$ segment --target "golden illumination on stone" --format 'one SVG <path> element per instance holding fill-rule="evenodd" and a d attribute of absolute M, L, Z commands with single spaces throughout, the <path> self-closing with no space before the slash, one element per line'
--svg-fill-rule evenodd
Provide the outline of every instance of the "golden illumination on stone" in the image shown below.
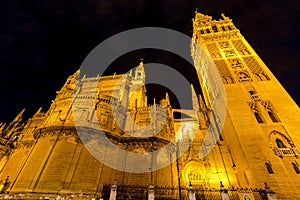
<path fill-rule="evenodd" d="M 0 145 L 0 191 L 9 193 L 44 194 L 83 194 L 103 196 L 110 190 L 106 188 L 116 180 L 122 186 L 148 187 L 150 185 L 169 188 L 181 186 L 188 187 L 190 182 L 196 188 L 220 188 L 220 180 L 225 188 L 233 188 L 241 197 L 246 194 L 255 199 L 260 199 L 254 196 L 260 194 L 253 188 L 263 188 L 266 181 L 276 193 L 278 199 L 297 199 L 300 195 L 300 172 L 299 168 L 300 122 L 299 108 L 228 17 L 222 16 L 221 20 L 213 20 L 211 16 L 196 13 L 193 23 L 193 31 L 192 40 L 201 45 L 214 61 L 220 73 L 227 95 L 227 112 L 225 124 L 222 130 L 213 129 L 216 133 L 221 132 L 221 136 L 216 135 L 218 142 L 204 158 L 199 156 L 200 147 L 211 145 L 204 142 L 205 135 L 213 117 L 211 106 L 213 102 L 209 95 L 210 89 L 207 85 L 207 78 L 198 74 L 202 91 L 202 95 L 196 93 L 191 85 L 193 109 L 188 110 L 172 108 L 167 92 L 165 98 L 149 106 L 147 100 L 145 82 L 146 76 L 142 60 L 133 71 L 126 74 L 117 74 L 101 77 L 80 77 L 79 71 L 70 76 L 53 101 L 49 109 L 44 112 L 40 109 L 24 124 L 22 117 L 24 110 L 9 124 L 0 123 L 1 140 Z M 125 171 L 143 163 L 135 163 L 128 157 L 120 156 L 120 150 L 112 150 L 107 147 L 99 148 L 99 154 L 104 155 L 101 160 L 96 160 L 84 146 L 76 131 L 74 119 L 80 119 L 76 125 L 88 133 L 97 133 L 99 124 L 109 139 L 123 150 L 146 155 L 163 147 L 175 138 L 170 149 L 169 154 L 165 152 L 153 156 L 149 171 L 144 173 L 129 173 L 113 169 L 103 164 L 107 161 L 121 163 Z M 203 70 L 207 70 L 196 46 L 191 46 L 191 54 L 196 66 Z M 167 167 L 154 171 L 154 165 L 160 161 L 171 161 Z M 114 118 L 111 105 L 119 105 L 118 119 Z M 96 96 L 89 89 L 89 84 L 98 83 Z M 145 127 L 149 127 L 147 137 L 142 137 L 140 130 Z M 174 119 L 174 112 L 185 114 L 186 118 Z M 86 143 L 91 146 L 98 146 L 95 141 L 91 140 Z M 178 160 L 174 159 L 179 152 L 183 154 Z M 108 151 L 112 151 L 114 157 L 106 156 Z M 84 82 L 85 89 L 79 86 Z M 160 103 L 161 109 L 155 105 Z M 93 105 L 93 110 L 88 108 Z M 162 120 L 165 114 L 166 120 Z M 126 192 L 131 192 L 129 188 Z"/>

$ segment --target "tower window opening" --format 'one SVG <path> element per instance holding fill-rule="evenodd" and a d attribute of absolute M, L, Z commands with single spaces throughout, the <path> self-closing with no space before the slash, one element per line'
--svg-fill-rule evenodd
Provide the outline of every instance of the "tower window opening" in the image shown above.
<path fill-rule="evenodd" d="M 264 121 L 263 121 L 261 116 L 259 116 L 261 115 L 256 112 L 254 112 L 255 117 L 258 123 L 264 123 Z"/>
<path fill-rule="evenodd" d="M 258 94 L 255 92 L 257 91 L 251 90 L 250 89 L 249 93 L 252 99 L 255 100 L 260 100 L 260 98 Z"/>
<path fill-rule="evenodd" d="M 272 121 L 273 122 L 279 122 L 279 121 L 275 116 L 275 115 L 272 111 L 268 111 L 268 114 Z"/>
<path fill-rule="evenodd" d="M 232 28 L 229 24 L 228 29 L 231 30 L 232 30 Z"/>
<path fill-rule="evenodd" d="M 247 73 L 243 72 L 239 72 L 238 75 L 239 80 L 240 82 L 244 82 L 251 81 L 251 79 Z"/>
<path fill-rule="evenodd" d="M 224 52 L 226 57 L 232 57 L 236 56 L 236 55 L 233 49 L 229 49 L 225 51 Z"/>
<path fill-rule="evenodd" d="M 292 162 L 292 165 L 296 173 L 296 174 L 300 174 L 300 170 L 298 166 L 295 162 Z"/>
<path fill-rule="evenodd" d="M 227 31 L 226 30 L 224 26 L 221 27 L 223 31 Z"/>
<path fill-rule="evenodd" d="M 214 32 L 218 32 L 217 26 L 212 26 L 212 28 Z"/>
<path fill-rule="evenodd" d="M 202 30 L 200 30 L 200 33 L 202 34 L 206 33 Z"/>
<path fill-rule="evenodd" d="M 208 29 L 206 29 L 206 33 L 210 33 L 210 30 Z"/>
<path fill-rule="evenodd" d="M 278 148 L 287 148 L 285 144 L 284 145 L 283 141 L 278 138 L 274 141 L 276 141 L 276 144 Z"/>
<path fill-rule="evenodd" d="M 265 165 L 269 174 L 274 174 L 274 172 L 271 165 L 270 161 L 269 161 L 265 163 Z"/>

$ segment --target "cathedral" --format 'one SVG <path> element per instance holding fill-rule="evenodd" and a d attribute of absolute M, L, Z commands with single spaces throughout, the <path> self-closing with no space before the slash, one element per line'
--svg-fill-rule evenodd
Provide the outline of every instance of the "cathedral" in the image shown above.
<path fill-rule="evenodd" d="M 159 101 L 149 104 L 147 100 L 147 92 L 145 84 L 146 75 L 143 61 L 129 73 L 92 77 L 87 77 L 78 71 L 69 77 L 61 89 L 57 93 L 48 110 L 44 112 L 41 107 L 30 119 L 24 121 L 22 117 L 25 110 L 21 111 L 11 123 L 0 123 L 0 198 L 29 199 L 159 199 L 163 200 L 188 199 L 224 199 L 231 200 L 300 199 L 300 164 L 299 155 L 300 137 L 298 132 L 300 128 L 300 119 L 299 108 L 233 23 L 231 19 L 222 14 L 220 20 L 213 20 L 211 16 L 196 12 L 193 22 L 193 31 L 191 45 L 191 56 L 197 69 L 202 93 L 197 95 L 192 84 L 190 88 L 192 109 L 178 109 L 173 107 L 168 93 Z M 218 70 L 226 96 L 226 105 L 222 130 L 217 124 L 221 122 L 216 116 L 213 104 L 215 98 L 221 95 L 214 91 L 208 83 L 212 81 L 209 72 L 210 63 L 203 59 L 200 47 L 204 50 Z M 174 113 L 179 113 L 186 117 L 176 118 Z M 208 141 L 208 132 L 213 132 Z"/>

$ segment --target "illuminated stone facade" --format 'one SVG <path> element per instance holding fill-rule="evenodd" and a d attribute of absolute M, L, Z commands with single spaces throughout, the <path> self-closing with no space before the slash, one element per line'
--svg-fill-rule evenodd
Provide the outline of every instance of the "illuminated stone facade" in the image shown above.
<path fill-rule="evenodd" d="M 194 29 L 193 34 L 193 40 L 197 43 L 201 44 L 211 56 L 219 70 L 225 86 L 227 99 L 227 115 L 224 127 L 222 133 L 223 141 L 219 141 L 218 149 L 222 152 L 221 157 L 215 160 L 223 160 L 226 168 L 220 167 L 213 168 L 220 172 L 224 170 L 224 176 L 228 176 L 228 182 L 225 184 L 252 187 L 262 187 L 263 182 L 267 182 L 276 193 L 279 199 L 295 199 L 300 197 L 300 195 L 298 187 L 300 183 L 299 170 L 299 152 L 297 148 L 300 144 L 299 130 L 300 124 L 300 115 L 298 106 L 287 93 L 278 81 L 245 39 L 229 18 L 222 15 L 222 20 L 214 20 L 209 16 L 197 12 L 193 22 Z M 197 48 L 192 47 L 191 53 L 195 62 L 195 66 L 202 65 L 201 60 L 197 54 Z M 205 82 L 201 83 L 206 104 L 210 105 L 209 98 L 205 96 L 206 92 Z M 226 158 L 229 155 L 232 159 Z"/>
<path fill-rule="evenodd" d="M 208 95 L 210 88 L 206 86 L 205 77 L 198 74 L 203 95 L 196 94 L 191 85 L 193 110 L 179 110 L 172 108 L 168 94 L 162 100 L 151 105 L 147 103 L 146 89 L 144 85 L 146 76 L 142 62 L 134 70 L 127 74 L 117 74 L 101 77 L 82 77 L 79 71 L 69 77 L 46 113 L 40 109 L 24 124 L 22 118 L 23 110 L 9 125 L 1 124 L 0 179 L 2 183 L 2 190 L 11 193 L 25 193 L 74 194 L 78 193 L 104 195 L 106 185 L 111 185 L 114 180 L 129 191 L 136 185 L 148 187 L 149 185 L 169 189 L 178 187 L 179 181 L 182 187 L 188 187 L 190 182 L 194 188 L 219 188 L 221 180 L 225 187 L 237 191 L 236 195 L 248 194 L 254 199 L 259 199 L 252 188 L 263 188 L 265 181 L 275 191 L 279 199 L 295 199 L 300 196 L 300 192 L 297 187 L 300 183 L 299 151 L 300 139 L 298 132 L 300 128 L 299 108 L 250 46 L 229 18 L 222 15 L 223 19 L 216 21 L 209 17 L 197 12 L 193 22 L 194 28 L 192 40 L 201 45 L 213 59 L 221 75 L 227 95 L 227 114 L 222 133 L 215 147 L 202 159 L 198 155 L 211 119 L 211 101 Z M 187 149 L 177 162 L 173 162 L 165 168 L 154 171 L 151 170 L 153 166 L 149 166 L 149 173 L 127 173 L 110 168 L 93 157 L 85 148 L 79 138 L 75 127 L 74 118 L 81 119 L 75 124 L 88 133 L 97 132 L 99 125 L 111 141 L 127 151 L 139 153 L 151 152 L 164 146 L 174 138 L 178 138 L 169 156 L 170 161 L 180 152 Z M 205 71 L 206 65 L 202 61 L 197 46 L 191 45 L 191 54 L 197 67 Z M 116 151 L 116 157 L 102 157 L 125 163 L 126 170 L 144 163 L 133 163 L 125 157 L 120 157 Z M 150 124 L 152 128 L 148 130 L 149 138 L 139 138 L 140 129 Z M 114 118 L 111 107 L 118 104 L 118 123 Z M 187 117 L 183 119 L 174 119 L 173 112 L 184 113 Z M 96 96 L 88 87 L 97 82 Z M 179 198 L 174 194 L 169 194 L 171 199 Z M 153 157 L 153 164 L 161 157 Z M 162 116 L 166 116 L 165 122 Z M 130 119 L 135 123 L 129 123 Z"/>

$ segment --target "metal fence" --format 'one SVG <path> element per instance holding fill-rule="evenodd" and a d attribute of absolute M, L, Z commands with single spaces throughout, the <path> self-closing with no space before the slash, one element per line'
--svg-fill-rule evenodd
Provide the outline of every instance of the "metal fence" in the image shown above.
<path fill-rule="evenodd" d="M 117 185 L 117 200 L 148 200 L 148 186 L 144 185 L 137 186 L 139 185 Z M 180 200 L 179 193 L 179 187 L 155 187 L 155 200 Z M 240 200 L 239 193 L 244 192 L 250 193 L 254 195 L 255 200 L 266 200 L 268 199 L 266 195 L 265 190 L 259 189 L 237 189 L 231 188 L 233 189 L 227 190 L 228 194 L 230 200 Z M 195 188 L 195 195 L 197 200 L 220 200 L 222 199 L 220 191 L 217 189 L 213 189 Z M 109 200 L 111 185 L 103 185 L 102 196 L 103 200 Z M 181 188 L 181 200 L 188 200 L 188 188 Z"/>

